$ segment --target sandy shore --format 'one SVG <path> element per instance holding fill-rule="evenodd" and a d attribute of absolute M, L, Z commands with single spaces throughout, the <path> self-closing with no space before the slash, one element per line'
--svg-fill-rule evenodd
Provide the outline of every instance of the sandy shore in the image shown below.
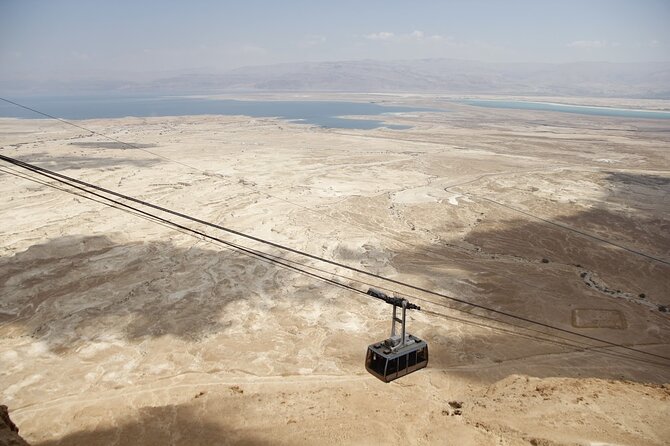
<path fill-rule="evenodd" d="M 1 163 L 0 180 L 0 400 L 31 444 L 454 444 L 666 444 L 670 434 L 666 416 L 670 401 L 670 361 L 601 344 L 512 320 L 397 286 L 396 290 L 422 298 L 422 308 L 442 314 L 411 313 L 410 331 L 429 341 L 430 367 L 387 385 L 366 374 L 363 364 L 366 345 L 387 337 L 389 306 L 92 201 L 10 174 L 18 172 Z M 248 233 L 413 284 L 661 356 L 670 357 L 670 319 L 658 306 L 670 304 L 670 167 L 668 122 L 514 110 L 497 110 L 449 104 L 436 97 L 390 98 L 391 102 L 444 107 L 445 112 L 391 116 L 389 122 L 414 126 L 407 131 L 322 129 L 271 119 L 223 116 L 140 118 L 80 121 L 81 125 L 155 153 L 125 148 L 78 129 L 47 120 L 0 120 L 1 153 Z M 271 254 L 287 254 L 192 223 L 185 224 Z M 380 285 L 379 281 L 339 271 L 357 281 Z"/>

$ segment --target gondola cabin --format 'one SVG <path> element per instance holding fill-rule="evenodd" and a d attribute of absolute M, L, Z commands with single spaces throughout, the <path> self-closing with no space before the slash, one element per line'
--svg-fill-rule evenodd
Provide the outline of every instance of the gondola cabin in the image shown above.
<path fill-rule="evenodd" d="M 409 303 L 406 299 L 388 296 L 381 291 L 371 288 L 366 293 L 393 305 L 391 336 L 385 340 L 368 346 L 365 364 L 367 371 L 384 382 L 389 382 L 427 366 L 428 362 L 428 346 L 426 342 L 405 332 L 406 309 L 413 309 L 420 310 L 419 306 Z M 401 323 L 401 335 L 396 335 L 396 323 Z M 402 307 L 402 319 L 397 317 L 397 307 Z"/>
<path fill-rule="evenodd" d="M 386 341 L 368 346 L 366 361 L 366 367 L 367 371 L 384 382 L 389 382 L 427 366 L 428 360 L 428 347 L 426 342 L 409 334 L 406 345 L 398 350 L 394 351 L 386 344 Z"/>

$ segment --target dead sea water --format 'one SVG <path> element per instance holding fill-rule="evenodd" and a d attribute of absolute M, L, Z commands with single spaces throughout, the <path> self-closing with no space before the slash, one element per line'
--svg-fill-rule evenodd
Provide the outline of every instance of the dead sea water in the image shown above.
<path fill-rule="evenodd" d="M 406 126 L 385 124 L 382 115 L 389 113 L 406 113 L 431 110 L 422 108 L 386 105 L 364 102 L 318 101 L 257 101 L 180 97 L 30 97 L 17 100 L 17 102 L 56 117 L 69 120 L 132 117 L 183 116 L 192 115 L 241 115 L 253 117 L 275 117 L 294 122 L 329 128 L 364 129 L 372 129 L 382 127 L 398 130 L 410 128 Z M 29 118 L 45 118 L 43 116 L 7 103 L 0 103 L 0 117 Z M 351 119 L 344 116 L 373 116 L 378 119 Z"/>

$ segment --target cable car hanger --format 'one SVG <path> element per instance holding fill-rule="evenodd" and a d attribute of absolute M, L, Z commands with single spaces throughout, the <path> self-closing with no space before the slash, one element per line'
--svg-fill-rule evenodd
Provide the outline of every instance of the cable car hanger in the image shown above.
<path fill-rule="evenodd" d="M 428 346 L 426 342 L 406 332 L 406 310 L 421 310 L 419 306 L 411 303 L 406 299 L 395 296 L 389 296 L 376 288 L 369 288 L 367 294 L 393 305 L 391 331 L 390 338 L 368 346 L 366 358 L 366 370 L 374 376 L 387 383 L 391 381 L 416 371 L 427 366 L 428 360 Z M 398 307 L 402 307 L 402 317 L 398 319 L 397 312 Z M 397 323 L 401 324 L 401 334 L 397 335 L 396 328 Z"/>

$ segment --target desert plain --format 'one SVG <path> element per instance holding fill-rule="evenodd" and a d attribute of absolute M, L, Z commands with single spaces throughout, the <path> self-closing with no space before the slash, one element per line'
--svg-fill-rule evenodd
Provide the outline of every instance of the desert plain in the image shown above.
<path fill-rule="evenodd" d="M 73 189 L 0 162 L 0 403 L 6 404 L 23 437 L 33 445 L 386 444 L 499 445 L 628 444 L 662 445 L 670 442 L 670 313 L 662 311 L 670 302 L 670 121 L 590 116 L 551 112 L 478 108 L 431 95 L 326 97 L 432 107 L 441 111 L 397 114 L 383 118 L 390 123 L 412 126 L 406 130 L 328 129 L 269 118 L 234 116 L 151 117 L 76 121 L 96 134 L 52 120 L 0 119 L 0 153 L 258 237 L 377 274 L 582 335 L 588 339 L 328 265 L 172 216 L 173 220 L 217 237 L 337 275 L 336 280 L 363 290 L 374 285 L 407 297 L 425 310 L 409 312 L 409 331 L 429 342 L 429 367 L 385 385 L 364 370 L 365 347 L 388 336 L 391 308 L 384 303 L 245 254 L 220 244 L 71 193 Z M 638 101 L 637 108 L 659 106 Z M 599 99 L 597 105 L 618 105 Z"/>

